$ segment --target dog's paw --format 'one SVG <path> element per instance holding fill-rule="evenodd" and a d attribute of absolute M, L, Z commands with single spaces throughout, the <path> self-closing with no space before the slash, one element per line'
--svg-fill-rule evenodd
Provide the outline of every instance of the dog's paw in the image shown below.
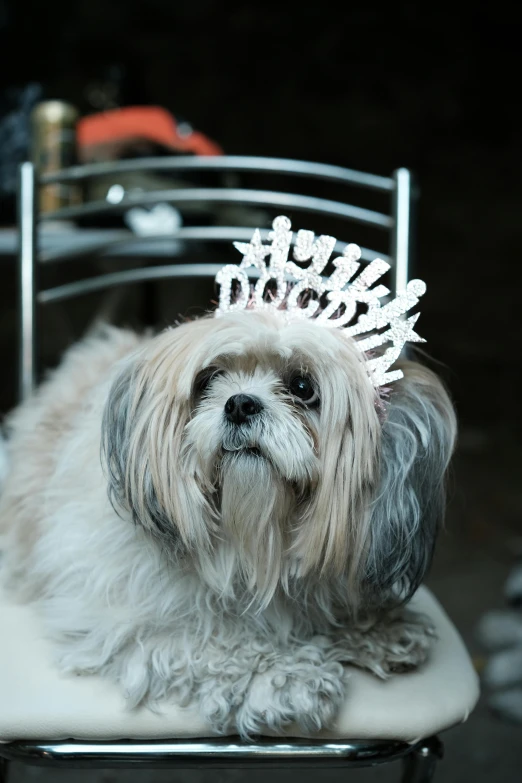
<path fill-rule="evenodd" d="M 384 680 L 394 674 L 407 672 L 417 668 L 425 662 L 435 639 L 435 630 L 426 618 L 408 613 L 382 618 L 376 622 L 345 632 L 338 644 L 337 659 L 367 670 Z"/>
<path fill-rule="evenodd" d="M 420 620 L 405 621 L 394 628 L 385 646 L 384 665 L 390 674 L 409 671 L 422 665 L 427 659 L 436 637 L 435 628 L 430 623 Z"/>
<path fill-rule="evenodd" d="M 402 618 L 397 622 L 389 625 L 383 639 L 382 650 L 382 666 L 386 675 L 408 672 L 421 666 L 427 659 L 435 639 L 435 628 L 423 618 L 407 618 Z"/>
<path fill-rule="evenodd" d="M 263 733 L 267 729 L 274 732 L 279 732 L 291 725 L 296 725 L 304 733 L 313 733 L 331 724 L 337 713 L 343 698 L 344 690 L 344 670 L 339 662 L 320 662 L 297 660 L 286 655 L 286 658 L 264 672 L 255 675 L 246 694 L 245 699 L 236 712 L 236 726 L 239 733 L 245 737 Z"/>
<path fill-rule="evenodd" d="M 207 678 L 200 684 L 198 696 L 200 713 L 205 721 L 216 734 L 227 734 L 235 731 L 235 719 L 236 711 L 243 701 L 247 690 L 253 677 L 252 672 L 232 678 L 226 676 Z"/>

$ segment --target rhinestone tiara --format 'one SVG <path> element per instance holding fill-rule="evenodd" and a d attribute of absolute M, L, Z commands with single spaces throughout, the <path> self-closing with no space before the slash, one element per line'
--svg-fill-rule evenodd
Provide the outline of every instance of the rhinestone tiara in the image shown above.
<path fill-rule="evenodd" d="M 413 330 L 420 313 L 404 318 L 405 314 L 418 303 L 427 288 L 423 280 L 413 280 L 391 300 L 379 301 L 389 296 L 390 290 L 381 284 L 372 287 L 391 267 L 386 261 L 377 258 L 360 270 L 361 251 L 358 245 L 348 244 L 340 255 L 333 259 L 334 272 L 328 277 L 321 275 L 332 255 L 337 239 L 327 235 L 315 236 L 311 230 L 299 230 L 296 234 L 293 253 L 294 261 L 288 260 L 293 238 L 290 219 L 281 215 L 273 221 L 267 244 L 263 244 L 259 229 L 255 230 L 250 243 L 233 242 L 243 256 L 242 263 L 225 265 L 216 275 L 216 282 L 220 287 L 219 304 L 215 314 L 218 318 L 226 313 L 248 309 L 280 310 L 288 320 L 311 318 L 325 328 L 342 328 L 343 334 L 354 339 L 358 348 L 365 356 L 369 377 L 375 387 L 386 385 L 403 377 L 402 371 L 389 369 L 398 358 L 406 342 L 426 342 Z M 257 280 L 252 286 L 246 270 L 254 267 Z M 373 356 L 374 349 L 390 344 L 379 356 Z M 360 304 L 368 307 L 365 313 L 356 315 Z M 322 309 L 319 299 L 324 298 L 328 303 Z M 311 260 L 307 267 L 299 265 Z"/>

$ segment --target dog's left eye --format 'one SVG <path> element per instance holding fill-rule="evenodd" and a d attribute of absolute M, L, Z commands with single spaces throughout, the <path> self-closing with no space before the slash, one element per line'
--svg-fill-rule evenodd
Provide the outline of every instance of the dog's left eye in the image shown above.
<path fill-rule="evenodd" d="M 291 394 L 302 402 L 309 406 L 318 402 L 318 395 L 313 383 L 309 377 L 302 375 L 298 375 L 293 378 L 289 386 L 289 390 Z"/>

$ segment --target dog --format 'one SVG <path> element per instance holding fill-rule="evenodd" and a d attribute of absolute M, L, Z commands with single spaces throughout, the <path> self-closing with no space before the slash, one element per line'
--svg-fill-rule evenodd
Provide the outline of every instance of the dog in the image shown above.
<path fill-rule="evenodd" d="M 189 321 L 150 337 L 109 326 L 70 349 L 59 368 L 8 419 L 9 470 L 0 499 L 0 527 L 5 539 L 2 581 L 17 598 L 34 603 L 62 672 L 100 675 L 118 683 L 130 709 L 142 704 L 158 710 L 165 701 L 197 706 L 213 732 L 251 736 L 296 728 L 310 734 L 331 725 L 348 690 L 344 665 L 356 665 L 382 678 L 423 665 L 434 639 L 430 621 L 411 612 L 406 605 L 428 570 L 445 505 L 445 476 L 455 439 L 455 416 L 448 395 L 438 378 L 418 362 L 401 361 L 402 377 L 383 395 L 372 385 L 355 340 L 306 318 L 290 320 L 275 308 L 247 308 Z"/>

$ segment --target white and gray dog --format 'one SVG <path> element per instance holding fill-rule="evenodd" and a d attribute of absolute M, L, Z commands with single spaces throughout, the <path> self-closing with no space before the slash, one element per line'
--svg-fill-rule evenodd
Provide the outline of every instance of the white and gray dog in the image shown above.
<path fill-rule="evenodd" d="M 433 633 L 428 622 L 403 607 L 426 573 L 444 508 L 444 477 L 454 443 L 455 417 L 448 397 L 437 377 L 415 362 L 401 362 L 404 377 L 392 385 L 383 408 L 353 339 L 304 319 L 291 322 L 268 310 L 247 310 L 188 322 L 150 338 L 109 327 L 70 350 L 58 370 L 9 418 L 9 470 L 0 501 L 0 524 L 7 541 L 2 570 L 5 583 L 22 599 L 34 602 L 63 671 L 98 674 L 118 682 L 130 705 L 156 706 L 166 699 L 181 705 L 196 703 L 213 730 L 249 736 L 294 725 L 309 733 L 331 723 L 345 694 L 343 664 L 354 664 L 382 677 L 420 665 L 428 655 Z"/>

